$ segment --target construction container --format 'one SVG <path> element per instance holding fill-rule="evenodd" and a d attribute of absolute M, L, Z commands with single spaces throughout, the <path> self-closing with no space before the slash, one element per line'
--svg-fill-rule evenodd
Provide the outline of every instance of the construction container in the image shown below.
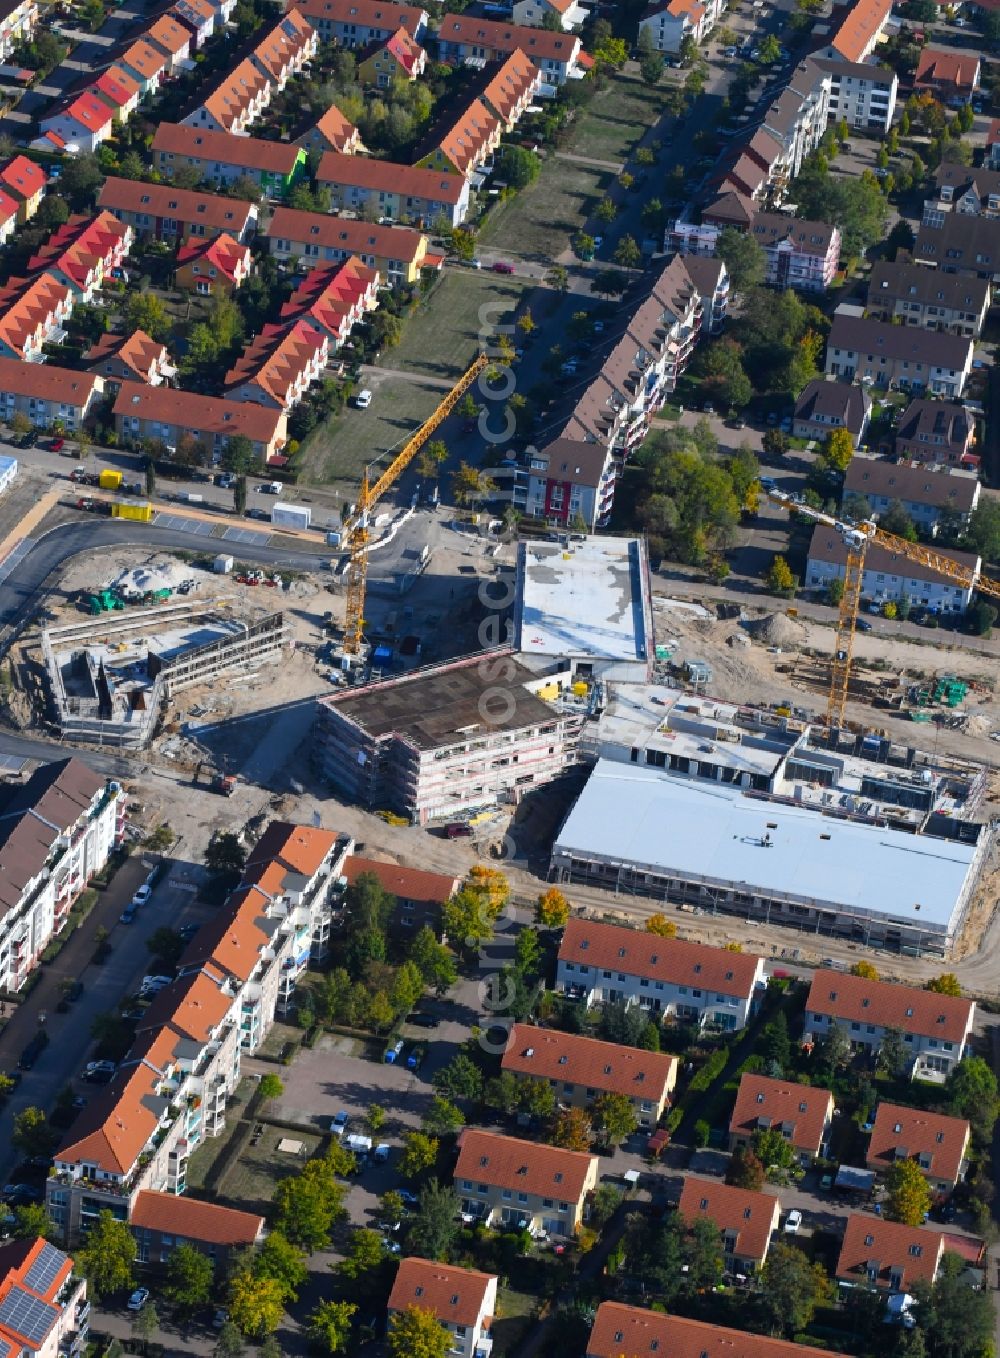
<path fill-rule="evenodd" d="M 153 519 L 154 510 L 151 503 L 138 501 L 119 501 L 111 505 L 111 517 L 116 518 L 142 522 L 149 522 Z"/>
<path fill-rule="evenodd" d="M 340 530 L 329 529 L 326 533 L 326 541 L 327 545 L 339 547 L 341 545 L 342 535 Z"/>
<path fill-rule="evenodd" d="M 273 525 L 300 530 L 308 530 L 311 522 L 311 511 L 308 506 L 293 504 L 275 504 L 271 511 L 271 521 Z"/>
<path fill-rule="evenodd" d="M 230 555 L 221 554 L 215 557 L 213 565 L 214 572 L 220 574 L 230 574 L 234 566 L 234 558 Z"/>
<path fill-rule="evenodd" d="M 116 490 L 120 488 L 124 479 L 123 472 L 106 469 L 100 472 L 98 482 L 100 488 L 110 490 Z"/>

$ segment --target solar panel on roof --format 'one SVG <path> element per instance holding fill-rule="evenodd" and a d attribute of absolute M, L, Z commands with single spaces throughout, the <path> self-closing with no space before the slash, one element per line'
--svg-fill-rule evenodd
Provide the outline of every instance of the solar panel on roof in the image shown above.
<path fill-rule="evenodd" d="M 25 1338 L 35 1347 L 40 1347 L 58 1318 L 58 1309 L 19 1287 L 14 1286 L 0 1304 L 0 1324 Z"/>
<path fill-rule="evenodd" d="M 10 1358 L 13 1353 L 12 1346 L 6 1341 L 0 1338 L 0 1358 Z"/>
<path fill-rule="evenodd" d="M 67 1259 L 66 1255 L 49 1243 L 45 1243 L 41 1251 L 25 1275 L 25 1284 L 34 1291 L 43 1294 L 51 1287 Z"/>

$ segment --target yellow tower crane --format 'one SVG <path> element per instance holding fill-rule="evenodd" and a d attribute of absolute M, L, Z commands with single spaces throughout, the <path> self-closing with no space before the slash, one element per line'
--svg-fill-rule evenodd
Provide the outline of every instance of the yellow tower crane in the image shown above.
<path fill-rule="evenodd" d="M 346 614 L 343 650 L 345 655 L 356 656 L 360 653 L 363 637 L 370 519 L 372 508 L 409 465 L 424 444 L 445 419 L 489 362 L 486 354 L 480 354 L 426 421 L 407 442 L 382 474 L 372 483 L 366 466 L 363 476 L 355 512 L 346 525 L 346 547 L 349 557 L 347 576 Z"/>
<path fill-rule="evenodd" d="M 839 520 L 828 514 L 794 502 L 779 492 L 769 492 L 768 498 L 790 512 L 798 513 L 816 523 L 834 528 L 842 538 L 846 549 L 844 588 L 840 602 L 826 716 L 828 725 L 844 724 L 857 618 L 860 606 L 865 557 L 869 545 L 874 543 L 908 560 L 926 567 L 954 582 L 1000 600 L 1000 582 L 981 575 L 936 549 L 901 538 L 880 528 L 872 520 L 857 524 Z"/>

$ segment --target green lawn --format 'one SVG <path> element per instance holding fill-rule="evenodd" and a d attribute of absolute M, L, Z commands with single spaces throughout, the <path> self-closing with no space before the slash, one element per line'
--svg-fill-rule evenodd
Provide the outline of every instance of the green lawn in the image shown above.
<path fill-rule="evenodd" d="M 376 460 L 384 467 L 390 452 L 394 453 L 431 413 L 443 394 L 442 389 L 423 385 L 408 379 L 381 377 L 366 379 L 374 394 L 372 405 L 365 411 L 349 407 L 337 418 L 319 426 L 309 437 L 300 456 L 301 463 L 300 484 L 341 484 L 348 490 L 358 487 L 364 466 Z"/>
<path fill-rule="evenodd" d="M 527 1293 L 502 1286 L 498 1289 L 497 1312 L 491 1327 L 494 1343 L 494 1355 L 498 1358 L 513 1352 L 533 1323 L 532 1314 L 538 1303 L 538 1298 Z"/>
<path fill-rule="evenodd" d="M 508 249 L 523 258 L 549 263 L 568 247 L 572 236 L 583 227 L 614 178 L 612 174 L 549 156 L 544 163 L 538 180 L 530 187 L 492 209 L 480 234 L 481 242 L 495 249 Z"/>
<path fill-rule="evenodd" d="M 243 1210 L 264 1214 L 268 1209 L 277 1185 L 285 1178 L 300 1172 L 309 1158 L 315 1154 L 322 1141 L 322 1136 L 282 1129 L 264 1122 L 264 1132 L 256 1146 L 249 1145 L 218 1186 L 219 1197 Z M 297 1153 L 278 1151 L 277 1146 L 283 1140 L 301 1143 L 302 1150 Z"/>
<path fill-rule="evenodd" d="M 653 89 L 644 84 L 637 74 L 618 73 L 611 79 L 605 89 L 598 91 L 584 109 L 578 114 L 565 149 L 575 154 L 615 162 L 625 162 L 635 144 L 658 119 L 663 109 L 667 86 L 665 81 Z"/>
<path fill-rule="evenodd" d="M 489 337 L 497 323 L 504 319 L 511 320 L 521 297 L 530 283 L 512 276 L 456 266 L 446 270 L 428 295 L 406 321 L 402 340 L 398 346 L 383 353 L 382 366 L 408 372 L 423 374 L 452 381 L 457 379 L 473 361 L 483 342 L 483 336 Z"/>

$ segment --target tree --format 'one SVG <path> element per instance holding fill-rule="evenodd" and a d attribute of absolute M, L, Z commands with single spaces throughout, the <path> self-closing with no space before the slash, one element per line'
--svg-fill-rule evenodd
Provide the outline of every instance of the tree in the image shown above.
<path fill-rule="evenodd" d="M 786 597 L 792 597 L 797 587 L 797 579 L 793 574 L 784 556 L 776 553 L 765 577 L 766 586 L 771 593 Z"/>
<path fill-rule="evenodd" d="M 274 1229 L 268 1235 L 253 1259 L 253 1269 L 255 1276 L 276 1281 L 281 1287 L 283 1301 L 286 1305 L 297 1300 L 298 1291 L 309 1274 L 304 1253 L 287 1239 L 280 1230 Z"/>
<path fill-rule="evenodd" d="M 564 928 L 570 916 L 570 903 L 562 892 L 556 887 L 552 887 L 539 896 L 536 905 L 536 920 L 546 928 L 559 929 Z"/>
<path fill-rule="evenodd" d="M 877 1058 L 878 1066 L 892 1076 L 899 1074 L 903 1069 L 907 1061 L 907 1054 L 902 1034 L 898 1028 L 887 1027 L 884 1031 Z"/>
<path fill-rule="evenodd" d="M 640 62 L 640 73 L 644 83 L 652 87 L 658 85 L 663 73 L 663 56 L 656 52 L 642 55 Z"/>
<path fill-rule="evenodd" d="M 519 931 L 515 942 L 514 961 L 514 970 L 523 976 L 529 978 L 537 976 L 541 968 L 541 947 L 537 931 L 529 927 L 524 927 Z"/>
<path fill-rule="evenodd" d="M 503 179 L 513 188 L 520 190 L 535 182 L 540 174 L 541 162 L 537 154 L 519 146 L 508 144 L 502 147 L 500 168 Z"/>
<path fill-rule="evenodd" d="M 726 1182 L 737 1187 L 753 1191 L 760 1191 L 766 1181 L 766 1170 L 760 1159 L 750 1147 L 738 1147 L 732 1155 L 726 1174 Z"/>
<path fill-rule="evenodd" d="M 258 1085 L 260 1096 L 263 1101 L 268 1101 L 279 1098 L 284 1094 L 284 1086 L 280 1077 L 271 1071 L 261 1076 Z"/>
<path fill-rule="evenodd" d="M 251 440 L 246 435 L 234 435 L 227 439 L 221 454 L 221 465 L 223 470 L 242 476 L 255 470 L 258 465 L 258 458 Z"/>
<path fill-rule="evenodd" d="M 229 1318 L 242 1335 L 254 1338 L 259 1338 L 278 1329 L 284 1310 L 284 1290 L 279 1280 L 267 1277 L 258 1277 L 249 1265 L 236 1272 L 230 1281 L 228 1308 Z"/>
<path fill-rule="evenodd" d="M 132 1314 L 130 1324 L 132 1339 L 140 1344 L 144 1354 L 150 1341 L 156 1333 L 159 1327 L 159 1319 L 152 1302 L 147 1301 L 138 1311 Z"/>
<path fill-rule="evenodd" d="M 90 206 L 94 195 L 102 183 L 105 176 L 94 154 L 85 153 L 74 157 L 64 158 L 59 186 L 61 192 L 69 201 L 74 210 L 81 210 Z"/>
<path fill-rule="evenodd" d="M 152 499 L 156 493 L 156 475 L 155 460 L 151 458 L 146 459 L 145 474 L 145 486 L 147 498 Z"/>
<path fill-rule="evenodd" d="M 242 516 L 245 512 L 247 505 L 247 481 L 245 476 L 238 476 L 233 487 L 234 510 L 236 514 Z"/>
<path fill-rule="evenodd" d="M 349 1239 L 346 1257 L 338 1264 L 338 1272 L 348 1279 L 355 1280 L 381 1265 L 385 1257 L 385 1252 L 379 1232 L 371 1229 L 358 1229 L 353 1231 Z"/>
<path fill-rule="evenodd" d="M 972 634 L 984 637 L 990 637 L 998 615 L 997 607 L 989 603 L 985 599 L 976 598 L 966 611 L 964 618 L 966 626 Z"/>
<path fill-rule="evenodd" d="M 917 541 L 917 531 L 912 519 L 898 500 L 893 500 L 886 510 L 879 515 L 879 526 L 885 530 L 905 540 L 913 542 Z"/>
<path fill-rule="evenodd" d="M 333 1355 L 343 1352 L 346 1348 L 350 1337 L 352 1319 L 358 1308 L 354 1303 L 343 1301 L 324 1301 L 319 1304 L 309 1317 L 309 1335 L 314 1344 L 323 1352 Z"/>
<path fill-rule="evenodd" d="M 242 1334 L 228 1317 L 219 1331 L 214 1352 L 215 1358 L 238 1358 L 245 1353 L 245 1345 Z"/>
<path fill-rule="evenodd" d="M 783 431 L 779 429 L 767 429 L 764 434 L 762 440 L 763 451 L 770 456 L 784 456 L 791 446 L 789 436 Z"/>
<path fill-rule="evenodd" d="M 49 1157 L 55 1148 L 58 1138 L 49 1126 L 46 1114 L 38 1107 L 30 1105 L 14 1116 L 11 1138 L 13 1145 L 25 1155 L 31 1157 Z"/>
<path fill-rule="evenodd" d="M 419 1131 L 405 1133 L 403 1140 L 403 1149 L 399 1163 L 399 1174 L 404 1179 L 413 1179 L 434 1165 L 438 1154 L 439 1142 L 436 1138 Z"/>
<path fill-rule="evenodd" d="M 458 505 L 463 507 L 471 503 L 476 505 L 496 492 L 497 484 L 488 474 L 462 460 L 457 471 L 452 474 L 452 492 Z"/>
<path fill-rule="evenodd" d="M 763 247 L 749 234 L 727 227 L 719 235 L 715 252 L 724 261 L 731 278 L 732 287 L 741 291 L 762 284 L 765 278 L 767 261 Z"/>
<path fill-rule="evenodd" d="M 187 946 L 183 937 L 170 927 L 162 926 L 154 931 L 147 940 L 147 947 L 152 956 L 162 962 L 167 970 L 175 969 Z"/>
<path fill-rule="evenodd" d="M 486 1107 L 501 1111 L 510 1117 L 520 1106 L 522 1090 L 521 1081 L 510 1071 L 501 1071 L 499 1075 L 490 1079 L 484 1088 L 483 1101 Z"/>
<path fill-rule="evenodd" d="M 998 1088 L 997 1079 L 992 1069 L 982 1057 L 968 1056 L 952 1068 L 947 1079 L 945 1088 L 953 1114 L 969 1120 L 975 1133 L 984 1141 L 991 1135 L 998 1111 Z"/>
<path fill-rule="evenodd" d="M 276 1225 L 289 1241 L 311 1254 L 328 1244 L 333 1223 L 342 1210 L 343 1187 L 335 1182 L 331 1172 L 325 1171 L 320 1161 L 312 1161 L 301 1174 L 288 1177 L 280 1182 L 274 1194 L 274 1203 L 277 1209 Z"/>
<path fill-rule="evenodd" d="M 52 231 L 65 224 L 70 215 L 70 209 L 64 198 L 56 194 L 48 194 L 41 202 L 34 217 L 34 223 L 47 231 Z"/>
<path fill-rule="evenodd" d="M 682 1253 L 686 1267 L 683 1289 L 690 1297 L 710 1292 L 721 1280 L 724 1269 L 723 1245 L 721 1233 L 715 1223 L 708 1218 L 700 1217 L 690 1224 L 682 1244 Z"/>
<path fill-rule="evenodd" d="M 189 1244 L 181 1243 L 172 1250 L 166 1268 L 166 1277 L 163 1291 L 167 1299 L 182 1312 L 189 1313 L 208 1302 L 212 1297 L 214 1274 L 212 1259 Z"/>
<path fill-rule="evenodd" d="M 699 351 L 690 372 L 711 395 L 728 408 L 741 409 L 749 404 L 754 394 L 754 389 L 743 364 L 743 350 L 734 340 L 722 339 L 706 346 Z"/>
<path fill-rule="evenodd" d="M 873 964 L 866 960 L 860 960 L 852 965 L 850 969 L 850 974 L 862 978 L 876 981 L 880 978 L 878 972 Z"/>
<path fill-rule="evenodd" d="M 759 48 L 759 61 L 765 65 L 773 65 L 781 60 L 781 47 L 777 38 L 772 34 L 768 34 L 761 42 Z"/>
<path fill-rule="evenodd" d="M 494 931 L 494 919 L 487 900 L 479 893 L 464 887 L 442 905 L 442 924 L 445 934 L 455 945 L 469 952 L 474 952 L 481 944 L 491 941 Z"/>
<path fill-rule="evenodd" d="M 447 446 L 442 439 L 429 441 L 421 451 L 417 460 L 417 470 L 420 476 L 425 479 L 435 479 L 439 476 L 441 464 L 447 460 Z"/>
<path fill-rule="evenodd" d="M 548 1081 L 539 1079 L 528 1079 L 521 1081 L 519 1105 L 522 1111 L 534 1118 L 545 1119 L 550 1118 L 555 1109 L 555 1093 Z"/>
<path fill-rule="evenodd" d="M 171 328 L 170 318 L 161 299 L 155 294 L 137 291 L 130 294 L 126 304 L 126 323 L 129 329 L 143 329 L 154 341 L 163 342 L 168 338 Z"/>
<path fill-rule="evenodd" d="M 988 1290 L 975 1291 L 969 1287 L 963 1276 L 967 1263 L 959 1256 L 948 1251 L 943 1256 L 937 1278 L 931 1288 L 917 1284 L 913 1290 L 918 1303 L 915 1309 L 918 1327 L 924 1338 L 929 1358 L 983 1358 L 992 1351 L 995 1319 L 992 1299 Z"/>
<path fill-rule="evenodd" d="M 46 1238 L 53 1233 L 53 1224 L 44 1205 L 31 1203 L 14 1208 L 15 1221 L 11 1234 L 16 1238 L 34 1239 L 38 1237 Z"/>
<path fill-rule="evenodd" d="M 761 1276 L 761 1300 L 771 1334 L 783 1334 L 789 1338 L 807 1327 L 818 1305 L 832 1297 L 832 1287 L 820 1263 L 811 1263 L 803 1252 L 794 1246 L 779 1242 L 771 1246 Z"/>
<path fill-rule="evenodd" d="M 242 872 L 246 859 L 246 853 L 238 835 L 231 832 L 224 832 L 215 835 L 205 850 L 204 858 L 206 866 L 211 874 L 215 876 L 231 875 L 238 877 Z"/>
<path fill-rule="evenodd" d="M 440 1095 L 434 1095 L 422 1118 L 422 1126 L 425 1131 L 435 1137 L 456 1134 L 466 1122 L 460 1109 L 453 1103 Z"/>
<path fill-rule="evenodd" d="M 961 997 L 963 992 L 961 985 L 954 973 L 943 973 L 925 983 L 925 990 L 953 997 Z"/>
<path fill-rule="evenodd" d="M 842 428 L 838 428 L 830 431 L 824 442 L 821 454 L 828 467 L 838 472 L 845 472 L 854 455 L 854 445 L 853 438 L 849 430 Z"/>
<path fill-rule="evenodd" d="M 660 937 L 673 938 L 677 936 L 677 926 L 673 921 L 669 921 L 662 912 L 656 912 L 646 920 L 645 931 Z"/>
<path fill-rule="evenodd" d="M 447 1065 L 439 1070 L 432 1078 L 432 1084 L 437 1091 L 451 1098 L 462 1098 L 474 1101 L 481 1100 L 483 1089 L 483 1075 L 481 1070 L 466 1052 L 459 1051 Z"/>
<path fill-rule="evenodd" d="M 849 1036 L 842 1025 L 833 1020 L 821 1043 L 818 1054 L 820 1063 L 826 1067 L 832 1072 L 843 1066 L 847 1065 L 851 1058 L 851 1046 Z"/>
<path fill-rule="evenodd" d="M 776 1127 L 756 1129 L 751 1138 L 751 1147 L 769 1175 L 773 1170 L 785 1171 L 795 1164 L 795 1150 Z"/>
<path fill-rule="evenodd" d="M 446 946 L 438 941 L 430 927 L 426 925 L 421 928 L 410 949 L 409 958 L 419 969 L 426 984 L 433 987 L 437 993 L 442 994 L 450 988 L 458 979 L 457 967 L 453 955 Z"/>
<path fill-rule="evenodd" d="M 371 1131 L 376 1134 L 381 1130 L 385 1123 L 386 1117 L 386 1111 L 384 1107 L 375 1103 L 369 1105 L 366 1116 L 367 1123 Z"/>
<path fill-rule="evenodd" d="M 545 277 L 548 286 L 561 293 L 565 293 L 568 289 L 569 283 L 568 272 L 564 265 L 557 264 L 550 267 Z"/>
<path fill-rule="evenodd" d="M 626 234 L 621 238 L 616 246 L 613 256 L 614 262 L 623 268 L 634 269 L 639 267 L 642 257 L 640 248 L 633 236 Z"/>
<path fill-rule="evenodd" d="M 102 1210 L 86 1238 L 86 1246 L 76 1253 L 77 1262 L 87 1280 L 91 1295 L 99 1301 L 105 1296 L 116 1291 L 121 1292 L 132 1288 L 134 1280 L 135 1241 L 126 1223 L 116 1220 L 110 1211 Z"/>
<path fill-rule="evenodd" d="M 459 1230 L 460 1199 L 453 1188 L 432 1179 L 421 1191 L 419 1205 L 410 1223 L 407 1236 L 408 1249 L 412 1253 L 431 1260 L 447 1260 L 453 1243 Z"/>
<path fill-rule="evenodd" d="M 774 1019 L 764 1027 L 762 1036 L 761 1053 L 766 1063 L 773 1063 L 784 1070 L 788 1067 L 791 1059 L 791 1043 L 786 1016 L 784 1010 L 779 1010 Z"/>
<path fill-rule="evenodd" d="M 965 535 L 965 543 L 987 561 L 994 562 L 1000 561 L 1000 503 L 992 498 L 988 500 L 981 499 L 970 515 Z"/>
<path fill-rule="evenodd" d="M 445 1358 L 451 1348 L 452 1337 L 450 1333 L 437 1319 L 433 1311 L 413 1305 L 393 1314 L 390 1320 L 387 1339 L 390 1358 Z"/>
<path fill-rule="evenodd" d="M 932 1198 L 928 1183 L 915 1159 L 896 1159 L 885 1172 L 885 1185 L 888 1197 L 885 1213 L 889 1219 L 911 1226 L 921 1225 L 931 1205 Z"/>
<path fill-rule="evenodd" d="M 590 1118 L 581 1107 L 569 1107 L 558 1111 L 552 1122 L 549 1134 L 549 1139 L 552 1145 L 566 1150 L 584 1152 L 589 1151 L 593 1137 L 593 1130 Z"/>
<path fill-rule="evenodd" d="M 620 1093 L 606 1091 L 597 1096 L 593 1104 L 593 1123 L 601 1140 L 611 1146 L 618 1145 L 634 1133 L 638 1125 L 633 1105 L 628 1096 Z"/>

